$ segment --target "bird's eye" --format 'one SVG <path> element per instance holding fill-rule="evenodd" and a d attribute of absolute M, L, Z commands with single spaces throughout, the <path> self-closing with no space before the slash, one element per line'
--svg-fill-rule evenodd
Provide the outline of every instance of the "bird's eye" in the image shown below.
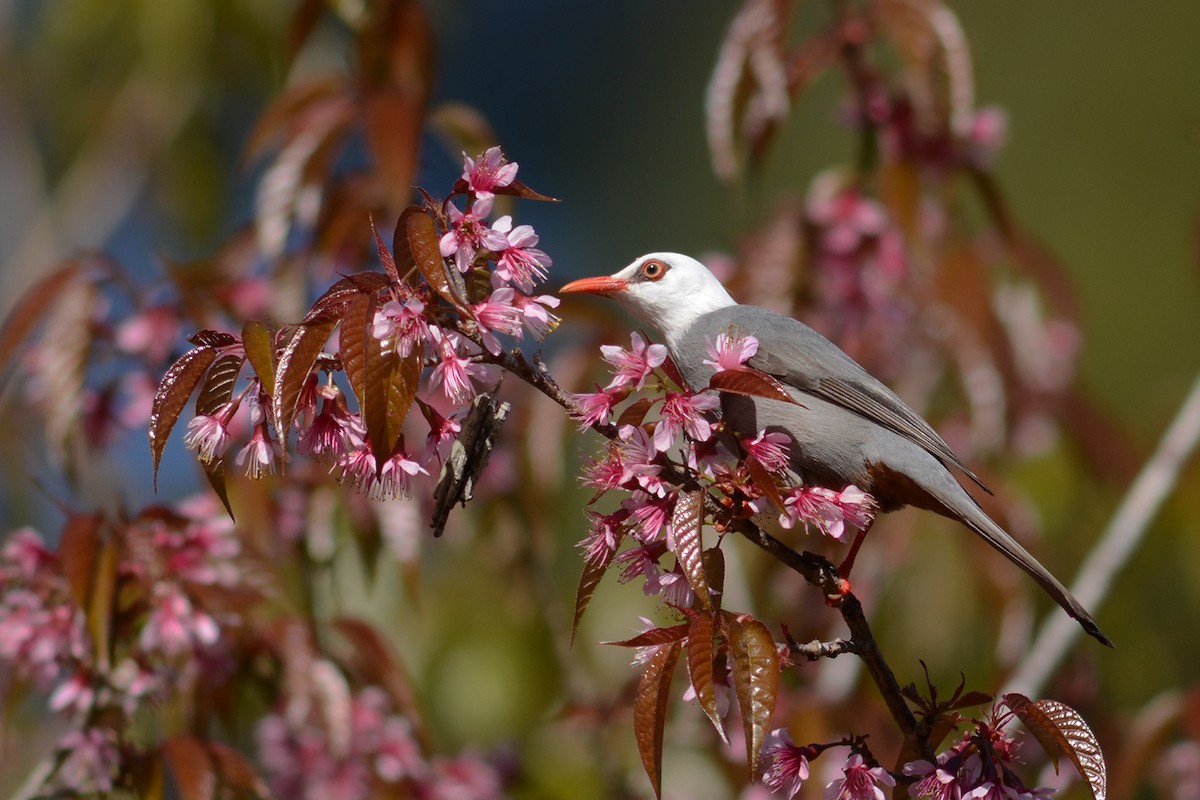
<path fill-rule="evenodd" d="M 646 280 L 656 281 L 662 278 L 665 274 L 667 270 L 667 264 L 657 259 L 650 259 L 643 263 L 641 269 L 641 274 Z"/>

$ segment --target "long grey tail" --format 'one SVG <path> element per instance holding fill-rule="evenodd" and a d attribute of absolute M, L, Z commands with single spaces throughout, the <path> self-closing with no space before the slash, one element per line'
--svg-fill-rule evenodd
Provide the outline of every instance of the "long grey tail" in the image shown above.
<path fill-rule="evenodd" d="M 1105 646 L 1114 647 L 1113 643 L 1100 629 L 1090 614 L 1065 586 L 1004 530 L 975 505 L 968 508 L 957 508 L 954 513 L 961 521 L 1027 573 L 1072 617 L 1076 619 L 1087 633 Z"/>

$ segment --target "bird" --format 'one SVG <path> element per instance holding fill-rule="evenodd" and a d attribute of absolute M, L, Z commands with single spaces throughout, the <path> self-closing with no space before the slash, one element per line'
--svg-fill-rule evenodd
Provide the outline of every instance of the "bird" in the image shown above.
<path fill-rule="evenodd" d="M 681 253 L 657 252 L 643 255 L 612 275 L 584 278 L 567 283 L 559 291 L 606 296 L 661 335 L 681 375 L 693 390 L 707 388 L 714 369 L 705 363 L 708 342 L 720 335 L 757 338 L 758 350 L 745 365 L 775 378 L 796 402 L 721 392 L 721 408 L 726 427 L 741 435 L 757 436 L 763 429 L 787 435 L 790 467 L 800 481 L 838 491 L 852 485 L 872 495 L 883 513 L 911 505 L 960 522 L 1026 572 L 1090 635 L 1110 648 L 1114 645 L 1070 591 L 982 509 L 952 471 L 952 467 L 984 490 L 988 490 L 921 415 L 826 337 L 796 319 L 756 306 L 739 304 L 703 263 Z"/>

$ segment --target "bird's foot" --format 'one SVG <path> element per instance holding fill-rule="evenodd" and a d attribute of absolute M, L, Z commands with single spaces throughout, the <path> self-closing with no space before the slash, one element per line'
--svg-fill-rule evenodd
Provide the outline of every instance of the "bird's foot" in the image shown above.
<path fill-rule="evenodd" d="M 825 597 L 825 601 L 826 605 L 832 608 L 836 608 L 840 606 L 847 595 L 851 594 L 852 588 L 850 583 L 845 577 L 839 577 L 832 581 L 833 585 L 832 590 L 827 590 Z"/>

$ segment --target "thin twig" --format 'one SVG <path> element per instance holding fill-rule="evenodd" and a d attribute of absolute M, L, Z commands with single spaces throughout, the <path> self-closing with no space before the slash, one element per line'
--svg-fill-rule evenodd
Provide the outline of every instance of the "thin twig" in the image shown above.
<path fill-rule="evenodd" d="M 1102 536 L 1082 566 L 1072 591 L 1082 604 L 1095 612 L 1111 590 L 1113 580 L 1143 539 L 1150 523 L 1177 483 L 1180 473 L 1200 442 L 1200 376 L 1198 376 L 1176 416 L 1123 499 Z M 1032 697 L 1037 695 L 1061 661 L 1081 630 L 1069 616 L 1056 614 L 1043 625 L 1025 657 L 1001 693 L 1017 691 Z"/>

